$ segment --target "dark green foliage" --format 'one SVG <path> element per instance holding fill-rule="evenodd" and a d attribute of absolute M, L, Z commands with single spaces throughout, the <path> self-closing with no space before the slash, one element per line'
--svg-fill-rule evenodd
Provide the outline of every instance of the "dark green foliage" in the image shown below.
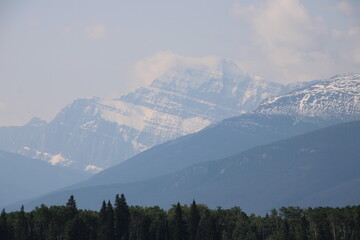
<path fill-rule="evenodd" d="M 121 197 L 117 194 L 115 198 L 114 220 L 115 222 L 115 239 L 118 240 L 125 240 L 129 239 L 129 227 L 130 215 L 129 208 L 126 202 L 126 200 L 124 194 L 121 194 Z"/>
<path fill-rule="evenodd" d="M 13 229 L 11 225 L 11 224 L 8 223 L 7 216 L 7 212 L 6 214 L 5 209 L 3 209 L 0 216 L 0 239 L 6 239 L 10 240 L 13 239 Z"/>
<path fill-rule="evenodd" d="M 21 240 L 25 240 L 29 239 L 28 222 L 25 214 L 24 207 L 22 204 L 20 211 L 16 214 L 18 215 L 17 220 L 16 226 L 15 227 L 16 239 Z"/>
<path fill-rule="evenodd" d="M 65 234 L 66 240 L 94 240 L 98 239 L 97 236 L 97 216 L 98 215 L 93 212 L 88 211 L 84 211 L 77 215 L 67 223 L 65 230 Z"/>
<path fill-rule="evenodd" d="M 67 206 L 69 210 L 69 213 L 71 216 L 72 219 L 76 214 L 78 210 L 77 209 L 76 203 L 75 199 L 73 195 L 71 195 L 66 204 L 66 208 Z"/>
<path fill-rule="evenodd" d="M 108 201 L 107 205 L 106 203 L 104 200 L 99 214 L 99 239 L 102 240 L 113 240 L 115 239 L 114 220 L 114 213 L 112 205 L 110 201 Z"/>
<path fill-rule="evenodd" d="M 278 210 L 273 209 L 270 213 L 263 216 L 258 216 L 254 214 L 248 215 L 238 207 L 227 209 L 218 208 L 214 210 L 209 209 L 206 205 L 197 204 L 194 200 L 190 206 L 177 204 L 167 211 L 157 206 L 153 207 L 128 206 L 124 195 L 116 195 L 114 210 L 110 201 L 103 201 L 100 211 L 78 210 L 74 198 L 70 197 L 65 206 L 53 206 L 49 207 L 42 205 L 29 212 L 25 212 L 23 205 L 19 211 L 7 213 L 3 210 L 0 216 L 0 240 L 112 240 L 116 239 L 147 240 L 223 240 L 227 239 L 266 240 L 326 240 L 331 239 L 360 240 L 360 206 L 349 206 L 342 208 L 321 207 L 304 209 L 297 207 L 283 207 Z M 76 210 L 74 215 L 69 209 Z"/>
<path fill-rule="evenodd" d="M 194 240 L 197 239 L 198 231 L 200 220 L 200 214 L 195 201 L 194 199 L 190 207 L 190 209 L 188 223 L 188 232 L 189 238 L 190 240 Z"/>
<path fill-rule="evenodd" d="M 172 232 L 172 236 L 174 240 L 182 240 L 187 239 L 186 236 L 186 229 L 185 222 L 183 216 L 183 211 L 181 208 L 181 207 L 180 203 L 177 203 L 174 207 L 173 205 L 174 211 L 174 213 L 170 220 L 170 225 L 171 223 L 170 230 Z"/>

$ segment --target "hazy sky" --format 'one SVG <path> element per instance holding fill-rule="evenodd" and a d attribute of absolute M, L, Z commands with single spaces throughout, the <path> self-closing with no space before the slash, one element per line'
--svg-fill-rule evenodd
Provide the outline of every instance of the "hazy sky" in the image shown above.
<path fill-rule="evenodd" d="M 336 73 L 360 72 L 360 0 L 354 0 L 201 0 L 185 0 L 179 1 L 161 0 L 105 0 L 101 1 L 89 0 L 80 1 L 66 0 L 0 0 L 0 125 L 23 125 L 35 115 L 48 121 L 66 105 L 78 98 L 97 96 L 108 98 L 116 97 L 147 82 L 154 76 L 166 70 L 167 62 L 182 56 L 193 58 L 215 56 L 233 59 L 246 71 L 270 81 L 284 82 L 303 81 L 330 77 Z"/>

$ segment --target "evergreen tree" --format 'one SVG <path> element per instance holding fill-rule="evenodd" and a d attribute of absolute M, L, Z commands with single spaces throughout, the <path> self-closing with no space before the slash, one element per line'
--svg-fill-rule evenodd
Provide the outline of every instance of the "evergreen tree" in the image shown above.
<path fill-rule="evenodd" d="M 99 213 L 99 224 L 98 222 L 99 230 L 99 236 L 98 234 L 99 240 L 106 240 L 107 238 L 107 231 L 106 227 L 107 219 L 107 208 L 106 203 L 104 200 L 102 203 L 102 206 Z"/>
<path fill-rule="evenodd" d="M 286 219 L 282 222 L 281 227 L 281 231 L 280 229 L 281 234 L 280 236 L 282 238 L 280 239 L 287 240 L 293 239 L 291 237 L 290 231 L 290 227 L 289 223 L 287 219 Z"/>
<path fill-rule="evenodd" d="M 309 225 L 308 221 L 307 221 L 305 216 L 303 216 L 301 217 L 300 228 L 299 235 L 298 239 L 301 240 L 307 240 L 309 239 L 308 235 L 309 235 L 308 233 Z"/>
<path fill-rule="evenodd" d="M 113 207 L 109 199 L 107 206 L 107 222 L 108 236 L 107 240 L 113 240 L 115 239 L 114 222 L 114 214 Z"/>
<path fill-rule="evenodd" d="M 75 199 L 73 195 L 71 195 L 66 204 L 66 206 L 70 211 L 70 218 L 73 218 L 76 214 L 78 211 Z"/>
<path fill-rule="evenodd" d="M 34 238 L 37 240 L 45 240 L 46 238 L 46 234 L 47 234 L 51 219 L 51 215 L 48 207 L 43 204 L 39 207 L 36 207 L 34 211 L 33 210 L 34 218 Z"/>
<path fill-rule="evenodd" d="M 0 216 L 0 239 L 9 240 L 13 239 L 13 235 L 12 228 L 10 224 L 9 222 L 8 224 L 7 213 L 6 214 L 5 209 L 3 209 Z"/>
<path fill-rule="evenodd" d="M 192 240 L 196 240 L 198 231 L 200 219 L 199 209 L 198 211 L 197 206 L 195 201 L 194 199 L 190 207 L 189 218 L 188 223 L 188 227 L 189 239 Z"/>
<path fill-rule="evenodd" d="M 20 210 L 18 213 L 17 220 L 16 235 L 16 239 L 19 240 L 27 240 L 29 239 L 28 230 L 28 225 L 26 215 L 24 210 L 24 206 L 22 205 Z"/>
<path fill-rule="evenodd" d="M 114 226 L 114 215 L 113 208 L 110 201 L 108 201 L 107 205 L 106 203 L 104 200 L 99 214 L 99 239 L 102 240 L 113 240 L 115 239 Z"/>
<path fill-rule="evenodd" d="M 182 240 L 186 239 L 185 224 L 183 219 L 183 215 L 180 203 L 178 202 L 175 209 L 175 213 L 173 225 L 174 225 L 173 234 L 174 232 L 174 239 L 177 240 Z"/>
<path fill-rule="evenodd" d="M 217 224 L 217 216 L 216 218 L 215 214 L 211 214 L 210 217 L 208 237 L 209 240 L 219 240 L 222 238 L 219 235 Z"/>
<path fill-rule="evenodd" d="M 118 194 L 117 193 L 115 200 L 114 218 L 115 224 L 115 239 L 118 240 L 125 240 L 129 239 L 129 229 L 130 215 L 129 208 L 126 201 L 124 194 L 121 194 L 120 198 Z"/>

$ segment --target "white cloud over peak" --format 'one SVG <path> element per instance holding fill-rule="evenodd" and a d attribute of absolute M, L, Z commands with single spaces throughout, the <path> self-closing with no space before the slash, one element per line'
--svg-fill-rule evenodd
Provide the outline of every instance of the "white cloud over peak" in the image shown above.
<path fill-rule="evenodd" d="M 151 83 L 155 79 L 159 77 L 172 67 L 177 66 L 190 66 L 203 65 L 211 67 L 216 67 L 220 58 L 212 56 L 198 58 L 192 57 L 181 56 L 169 51 L 163 51 L 151 56 L 143 59 L 136 62 L 134 66 L 132 71 L 137 83 L 143 85 L 147 85 Z"/>
<path fill-rule="evenodd" d="M 340 11 L 348 15 L 350 15 L 354 13 L 355 11 L 354 7 L 347 1 L 345 0 L 341 0 L 341 1 L 337 3 L 335 8 Z"/>
<path fill-rule="evenodd" d="M 240 3 L 236 2 L 235 2 L 229 10 L 229 15 L 233 18 L 245 18 L 251 16 L 254 11 L 256 11 L 256 9 L 255 5 L 251 4 L 246 6 L 242 6 Z"/>
<path fill-rule="evenodd" d="M 95 26 L 90 26 L 85 29 L 85 34 L 86 38 L 90 39 L 99 40 L 106 38 L 107 30 L 104 26 L 100 25 L 93 25 Z"/>
<path fill-rule="evenodd" d="M 305 47 L 306 48 L 314 44 L 314 38 L 321 29 L 316 19 L 312 19 L 307 13 L 304 7 L 296 0 L 289 0 L 285 1 L 281 0 L 269 0 L 266 5 L 259 8 L 258 9 L 255 16 L 257 16 L 250 20 L 253 22 L 257 34 L 260 38 L 259 40 L 265 43 L 269 46 L 273 46 L 297 48 L 300 49 Z"/>
<path fill-rule="evenodd" d="M 229 10 L 230 17 L 243 23 L 247 23 L 250 29 L 250 38 L 252 42 L 249 46 L 254 54 L 262 55 L 263 59 L 258 58 L 255 63 L 242 59 L 243 65 L 251 71 L 258 69 L 268 78 L 277 79 L 281 81 L 308 80 L 314 79 L 322 76 L 320 72 L 331 72 L 338 68 L 340 72 L 348 64 L 357 64 L 358 55 L 352 50 L 360 45 L 356 39 L 358 36 L 357 30 L 350 26 L 345 29 L 336 29 L 325 20 L 323 15 L 311 15 L 310 13 L 300 0 L 265 0 L 248 5 L 241 5 L 241 2 L 234 3 Z M 350 14 L 352 7 L 348 1 L 343 0 L 337 4 L 337 8 Z"/>
<path fill-rule="evenodd" d="M 3 111 L 7 109 L 6 106 L 6 104 L 2 102 L 0 102 L 0 111 Z"/>

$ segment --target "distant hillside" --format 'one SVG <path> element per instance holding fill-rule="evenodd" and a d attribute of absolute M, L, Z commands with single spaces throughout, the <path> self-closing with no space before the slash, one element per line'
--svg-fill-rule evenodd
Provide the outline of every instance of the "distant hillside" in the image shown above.
<path fill-rule="evenodd" d="M 20 155 L 7 152 L 0 150 L 0 208 L 3 206 L 14 203 L 21 200 L 33 198 L 40 195 L 75 183 L 84 180 L 90 176 L 89 173 L 77 171 L 62 167 L 52 166 L 42 161 L 35 159 L 31 159 Z"/>
<path fill-rule="evenodd" d="M 86 186 L 115 183 L 123 183 L 150 179 L 156 177 L 174 172 L 193 164 L 226 157 L 256 146 L 273 142 L 278 140 L 308 132 L 329 124 L 328 122 L 314 123 L 296 122 L 296 119 L 288 116 L 279 115 L 249 114 L 245 114 L 238 117 L 227 119 L 217 124 L 211 126 L 197 133 L 179 138 L 175 140 L 159 145 L 141 153 L 126 161 L 113 167 L 107 169 L 92 177 L 84 183 L 80 183 L 81 186 Z"/>
<path fill-rule="evenodd" d="M 247 212 L 261 213 L 280 206 L 298 204 L 310 206 L 317 205 L 342 206 L 348 204 L 360 203 L 360 185 L 356 184 L 360 176 L 360 120 L 329 127 L 309 133 L 251 149 L 225 159 L 198 164 L 172 174 L 148 181 L 125 184 L 116 184 L 84 188 L 68 191 L 54 193 L 38 199 L 24 203 L 30 208 L 43 203 L 50 205 L 55 204 L 62 204 L 70 194 L 74 194 L 81 208 L 98 209 L 98 203 L 104 199 L 112 199 L 116 193 L 124 193 L 132 204 L 145 205 L 152 205 L 157 204 L 168 209 L 174 201 L 189 202 L 193 199 L 207 204 L 211 207 L 222 206 L 226 208 L 238 205 Z M 341 186 L 351 186 L 351 191 L 342 191 Z M 338 196 L 335 201 L 327 196 Z M 317 195 L 316 201 L 311 201 L 311 197 Z"/>

